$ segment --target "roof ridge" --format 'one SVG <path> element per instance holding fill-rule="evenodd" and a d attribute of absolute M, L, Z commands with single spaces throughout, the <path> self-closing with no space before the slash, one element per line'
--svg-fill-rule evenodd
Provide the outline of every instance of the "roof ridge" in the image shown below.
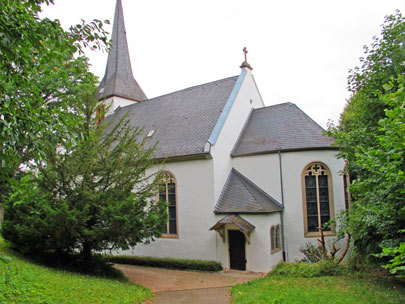
<path fill-rule="evenodd" d="M 142 104 L 146 102 L 151 101 L 151 102 L 157 99 L 167 96 L 177 93 L 183 92 L 200 87 L 207 85 L 213 84 L 219 82 L 221 82 L 232 79 L 232 78 L 236 78 L 239 76 L 233 76 L 229 77 L 213 81 L 198 85 L 196 85 L 182 89 L 172 92 L 161 95 L 148 99 L 141 101 L 140 101 L 137 103 L 131 104 L 124 107 L 127 108 L 135 106 L 139 104 Z"/>
<path fill-rule="evenodd" d="M 232 78 L 236 78 L 239 76 L 237 75 L 238 76 L 233 76 L 209 82 L 198 85 L 196 85 L 182 89 L 177 90 L 172 92 L 157 96 L 143 101 L 143 102 L 159 98 L 176 93 L 177 93 L 189 90 L 207 85 L 213 84 L 217 82 L 220 82 L 232 79 Z"/>
<path fill-rule="evenodd" d="M 284 106 L 296 106 L 295 103 L 291 102 L 283 102 L 285 103 L 281 103 L 273 105 L 263 107 L 254 109 L 255 110 L 260 110 L 272 108 Z"/>

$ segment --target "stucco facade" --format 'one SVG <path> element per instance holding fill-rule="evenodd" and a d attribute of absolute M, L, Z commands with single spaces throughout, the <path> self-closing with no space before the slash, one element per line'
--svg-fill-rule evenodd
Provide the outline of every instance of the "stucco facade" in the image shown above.
<path fill-rule="evenodd" d="M 165 160 L 164 170 L 170 175 L 171 211 L 175 199 L 176 213 L 172 212 L 169 221 L 176 229 L 167 226 L 166 234 L 149 244 L 140 244 L 122 253 L 134 255 L 213 260 L 220 261 L 225 268 L 266 272 L 284 259 L 290 261 L 302 258 L 299 248 L 309 242 L 316 242 L 316 225 L 321 225 L 345 208 L 343 178 L 340 174 L 344 167 L 343 161 L 336 158 L 333 141 L 322 135 L 324 130 L 295 105 L 288 103 L 265 107 L 248 62 L 246 47 L 240 75 L 223 79 L 148 99 L 133 76 L 129 56 L 121 1 L 117 0 L 113 31 L 113 48 L 108 58 L 105 76 L 99 85 L 98 98 L 108 106 L 106 121 L 111 122 L 126 117 L 130 126 L 142 128 L 147 138 L 146 147 L 158 146 L 153 155 L 158 161 Z M 169 201 L 169 187 L 167 182 L 165 196 Z"/>

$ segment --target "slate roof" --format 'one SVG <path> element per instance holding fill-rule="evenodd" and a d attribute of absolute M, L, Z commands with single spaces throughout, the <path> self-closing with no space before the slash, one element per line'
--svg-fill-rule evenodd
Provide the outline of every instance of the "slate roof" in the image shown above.
<path fill-rule="evenodd" d="M 111 38 L 112 42 L 112 48 L 108 56 L 105 74 L 97 90 L 96 98 L 99 100 L 113 96 L 117 96 L 139 101 L 146 100 L 147 98 L 143 91 L 133 76 L 129 54 L 122 5 L 121 0 L 117 0 L 116 4 L 114 20 L 112 34 Z"/>
<path fill-rule="evenodd" d="M 152 146 L 159 142 L 157 149 L 154 154 L 154 158 L 163 158 L 195 155 L 207 153 L 204 148 L 233 89 L 237 80 L 238 76 L 232 77 L 193 87 L 130 105 L 122 108 L 114 114 L 107 116 L 106 121 L 110 121 L 114 119 L 119 119 L 127 113 L 131 125 L 144 128 L 144 136 L 154 130 L 148 141 L 147 147 Z"/>
<path fill-rule="evenodd" d="M 237 215 L 228 215 L 223 218 L 217 222 L 214 226 L 213 226 L 208 230 L 216 230 L 221 228 L 227 224 L 234 224 L 239 227 L 242 231 L 247 232 L 253 231 L 256 227 L 241 217 Z"/>
<path fill-rule="evenodd" d="M 269 213 L 281 211 L 283 207 L 279 202 L 265 192 L 235 169 L 232 168 L 215 208 L 214 213 Z"/>
<path fill-rule="evenodd" d="M 331 145 L 334 143 L 333 139 L 323 135 L 324 129 L 321 127 L 293 103 L 284 103 L 276 105 L 253 110 L 239 138 L 232 151 L 232 156 L 238 156 L 271 152 L 294 150 L 325 149 L 337 149 Z"/>

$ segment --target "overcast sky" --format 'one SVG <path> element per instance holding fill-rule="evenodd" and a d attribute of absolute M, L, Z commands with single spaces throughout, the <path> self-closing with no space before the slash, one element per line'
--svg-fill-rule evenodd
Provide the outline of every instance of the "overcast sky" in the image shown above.
<path fill-rule="evenodd" d="M 248 50 L 248 61 L 253 68 L 253 73 L 266 106 L 284 102 L 293 102 L 325 128 L 329 119 L 337 122 L 348 97 L 347 80 L 348 70 L 359 64 L 359 59 L 363 54 L 363 45 L 370 45 L 373 36 L 379 36 L 384 17 L 400 9 L 404 14 L 405 0 L 286 0 L 282 1 L 261 0 L 122 0 L 133 72 L 136 79 L 146 94 L 150 98 L 193 86 L 239 74 L 243 55 L 242 49 L 246 46 Z M 43 15 L 53 19 L 59 19 L 65 28 L 84 19 L 89 22 L 94 18 L 113 21 L 116 0 L 55 0 L 55 5 L 43 8 Z M 107 57 L 106 53 L 89 52 L 91 71 L 101 78 L 104 74 Z M 111 33 L 111 25 L 106 28 Z"/>

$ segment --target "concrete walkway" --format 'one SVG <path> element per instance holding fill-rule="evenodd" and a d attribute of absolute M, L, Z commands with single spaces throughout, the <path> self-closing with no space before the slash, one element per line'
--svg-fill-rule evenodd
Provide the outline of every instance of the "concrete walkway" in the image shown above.
<path fill-rule="evenodd" d="M 184 303 L 191 304 L 222 304 L 226 304 L 230 303 L 230 287 L 234 285 L 262 277 L 263 273 L 256 273 L 235 271 L 215 273 L 199 272 L 171 270 L 158 268 L 124 265 L 116 265 L 115 267 L 123 272 L 129 279 L 138 284 L 150 288 L 155 294 L 155 298 L 149 303 L 158 304 L 180 304 Z"/>

